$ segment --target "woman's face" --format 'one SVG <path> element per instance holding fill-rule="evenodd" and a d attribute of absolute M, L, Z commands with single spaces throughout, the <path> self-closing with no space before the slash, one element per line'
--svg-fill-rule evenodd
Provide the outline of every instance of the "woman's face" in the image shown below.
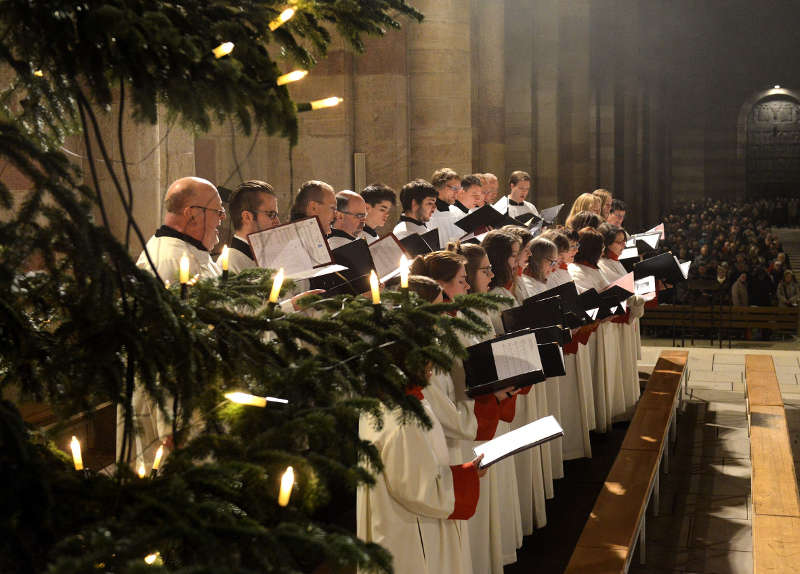
<path fill-rule="evenodd" d="M 615 236 L 615 241 L 608 246 L 608 250 L 618 257 L 625 247 L 625 237 L 624 233 L 620 232 Z"/>
<path fill-rule="evenodd" d="M 601 215 L 602 204 L 602 200 L 599 198 L 595 198 L 594 201 L 592 211 L 596 214 Z"/>
<path fill-rule="evenodd" d="M 559 259 L 546 256 L 540 263 L 540 272 L 542 277 L 547 278 L 556 268 L 558 264 Z"/>
<path fill-rule="evenodd" d="M 489 291 L 489 285 L 494 275 L 488 256 L 484 256 L 475 275 L 474 284 L 470 285 L 471 291 L 478 293 L 485 293 Z"/>
<path fill-rule="evenodd" d="M 452 300 L 458 295 L 462 295 L 467 293 L 470 287 L 467 281 L 467 274 L 464 265 L 460 265 L 459 270 L 451 280 L 447 281 L 438 281 L 446 295 Z"/>
<path fill-rule="evenodd" d="M 609 200 L 608 202 L 602 203 L 602 214 L 601 214 L 604 219 L 607 219 L 610 213 L 611 207 L 611 203 Z"/>
<path fill-rule="evenodd" d="M 566 265 L 573 263 L 576 252 L 577 254 L 578 244 L 571 241 L 570 246 L 568 250 L 559 252 L 559 258 L 560 262 Z"/>
<path fill-rule="evenodd" d="M 521 246 L 519 242 L 512 243 L 512 248 L 511 253 L 507 261 L 510 267 L 512 272 L 512 276 L 516 276 L 519 270 L 518 263 L 520 252 L 520 248 Z"/>
<path fill-rule="evenodd" d="M 531 255 L 530 248 L 527 246 L 519 250 L 519 254 L 517 260 L 517 268 L 523 270 L 527 267 Z"/>

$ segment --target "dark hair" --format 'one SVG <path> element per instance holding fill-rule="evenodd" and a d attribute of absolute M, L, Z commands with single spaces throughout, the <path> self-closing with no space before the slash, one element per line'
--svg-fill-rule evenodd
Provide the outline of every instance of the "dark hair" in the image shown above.
<path fill-rule="evenodd" d="M 487 255 L 485 249 L 479 245 L 472 243 L 462 243 L 456 241 L 448 243 L 446 250 L 454 252 L 464 257 L 466 261 L 465 266 L 467 274 L 467 280 L 472 288 L 475 284 L 476 276 L 483 260 Z"/>
<path fill-rule="evenodd" d="M 397 203 L 396 195 L 393 189 L 381 183 L 375 183 L 366 187 L 361 193 L 362 198 L 364 199 L 366 203 L 373 207 L 379 203 L 385 201 L 389 201 L 393 206 Z"/>
<path fill-rule="evenodd" d="M 453 170 L 449 168 L 442 168 L 435 171 L 432 176 L 431 182 L 434 187 L 438 190 L 445 186 L 446 183 L 452 179 L 460 179 L 459 175 Z"/>
<path fill-rule="evenodd" d="M 598 227 L 598 231 L 603 237 L 604 242 L 604 246 L 607 248 L 616 241 L 616 237 L 619 233 L 623 233 L 622 228 L 612 224 L 605 222 Z"/>
<path fill-rule="evenodd" d="M 464 176 L 461 180 L 461 185 L 464 190 L 470 187 L 475 186 L 482 186 L 482 182 L 478 176 L 474 174 Z"/>
<path fill-rule="evenodd" d="M 333 194 L 333 188 L 328 184 L 324 182 L 316 180 L 311 180 L 301 184 L 290 212 L 290 218 L 292 221 L 306 217 L 307 208 L 310 201 L 322 203 L 325 191 L 329 191 Z"/>
<path fill-rule="evenodd" d="M 274 196 L 276 195 L 274 189 L 269 183 L 258 180 L 249 180 L 239 184 L 232 194 L 229 199 L 228 206 L 234 230 L 240 230 L 243 224 L 242 219 L 242 212 L 247 211 L 255 215 L 260 203 L 262 193 Z"/>
<path fill-rule="evenodd" d="M 530 247 L 531 255 L 528 267 L 529 275 L 541 282 L 546 281 L 545 277 L 541 276 L 540 270 L 542 261 L 552 255 L 555 259 L 558 254 L 558 247 L 551 241 L 542 237 L 537 237 L 531 242 Z"/>
<path fill-rule="evenodd" d="M 564 252 L 569 250 L 570 246 L 570 240 L 567 233 L 559 229 L 549 229 L 542 233 L 539 237 L 552 241 L 556 246 L 559 252 Z"/>
<path fill-rule="evenodd" d="M 400 194 L 400 200 L 403 211 L 406 212 L 411 211 L 413 202 L 421 204 L 426 197 L 438 198 L 438 193 L 431 183 L 423 179 L 417 179 L 405 184 L 402 188 Z"/>
<path fill-rule="evenodd" d="M 567 220 L 566 225 L 576 231 L 586 227 L 597 228 L 602 221 L 602 218 L 596 213 L 589 211 L 580 211 Z"/>
<path fill-rule="evenodd" d="M 624 201 L 620 199 L 614 198 L 611 204 L 610 212 L 621 211 L 627 211 L 627 206 Z"/>
<path fill-rule="evenodd" d="M 504 287 L 514 279 L 513 274 L 513 270 L 507 260 L 512 256 L 513 250 L 513 245 L 520 242 L 519 238 L 510 232 L 503 230 L 494 230 L 487 233 L 481 244 L 490 260 L 494 274 L 489 286 L 492 288 L 499 286 Z"/>
<path fill-rule="evenodd" d="M 409 283 L 409 289 L 414 292 L 423 299 L 429 302 L 433 302 L 443 292 L 442 288 L 437 281 L 429 277 L 421 275 L 410 275 L 408 279 Z"/>
<path fill-rule="evenodd" d="M 516 185 L 523 181 L 531 181 L 531 177 L 527 172 L 518 170 L 514 171 L 510 174 L 509 181 L 510 185 Z"/>
<path fill-rule="evenodd" d="M 598 231 L 590 227 L 583 227 L 578 233 L 579 237 L 578 244 L 578 250 L 575 256 L 574 261 L 579 262 L 586 263 L 593 266 L 596 266 L 602 254 L 604 246 L 603 235 Z"/>
<path fill-rule="evenodd" d="M 417 256 L 412 262 L 410 268 L 410 272 L 415 275 L 423 275 L 438 281 L 449 281 L 454 278 L 462 266 L 466 264 L 466 258 L 462 255 L 449 251 L 437 251 L 423 255 Z"/>
<path fill-rule="evenodd" d="M 503 230 L 513 234 L 518 238 L 521 243 L 521 248 L 523 248 L 529 244 L 534 238 L 533 234 L 526 228 L 521 226 L 513 225 L 507 225 L 500 228 Z"/>

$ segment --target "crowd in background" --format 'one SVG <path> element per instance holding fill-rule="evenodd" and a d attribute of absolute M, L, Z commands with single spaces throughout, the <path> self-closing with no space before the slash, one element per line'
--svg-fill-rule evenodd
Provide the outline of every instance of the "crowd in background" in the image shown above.
<path fill-rule="evenodd" d="M 675 292 L 676 303 L 702 303 L 713 298 L 714 304 L 730 304 L 740 306 L 797 306 L 800 298 L 791 263 L 778 239 L 772 231 L 773 226 L 798 226 L 798 198 L 778 198 L 744 202 L 729 202 L 716 199 L 697 200 L 673 205 L 669 214 L 663 218 L 666 229 L 665 247 L 682 260 L 691 260 L 690 281 Z"/>

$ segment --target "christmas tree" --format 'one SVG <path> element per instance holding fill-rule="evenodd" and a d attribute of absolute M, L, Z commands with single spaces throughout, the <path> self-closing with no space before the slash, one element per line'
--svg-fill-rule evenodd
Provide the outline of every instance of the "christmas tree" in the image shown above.
<path fill-rule="evenodd" d="M 271 46 L 308 68 L 325 53 L 333 29 L 360 50 L 364 34 L 380 34 L 404 17 L 421 18 L 404 0 L 297 1 L 292 18 L 284 22 L 286 5 L 271 1 L 91 2 L 0 0 L 0 60 L 16 74 L 0 98 L 0 155 L 32 182 L 29 194 L 18 203 L 0 181 L 0 202 L 6 215 L 0 223 L 0 387 L 49 403 L 62 420 L 106 401 L 118 405 L 123 432 L 118 463 L 106 472 L 76 471 L 69 456 L 54 449 L 47 436 L 27 428 L 11 401 L 0 402 L 0 474 L 6 487 L 0 514 L 0 571 L 68 573 L 103 572 L 311 572 L 321 568 L 391 571 L 391 558 L 382 548 L 359 541 L 340 519 L 358 483 L 370 483 L 382 464 L 371 445 L 359 440 L 356 421 L 363 412 L 379 413 L 379 403 L 404 410 L 410 422 L 427 423 L 418 400 L 404 392 L 409 385 L 422 384 L 426 364 L 448 368 L 453 357 L 464 355 L 456 331 L 479 333 L 484 328 L 473 310 L 489 310 L 498 301 L 488 296 L 468 296 L 448 304 L 428 304 L 409 294 L 386 293 L 380 312 L 362 296 L 308 299 L 307 312 L 284 315 L 265 302 L 272 285 L 272 271 L 257 270 L 194 284 L 185 299 L 155 276 L 134 266 L 126 243 L 111 235 L 94 157 L 103 158 L 112 189 L 128 214 L 128 231 L 146 239 L 131 215 L 133 197 L 120 136 L 121 165 L 112 163 L 95 112 L 118 102 L 120 118 L 131 108 L 140 122 L 154 122 L 159 104 L 180 121 L 202 131 L 216 121 L 233 118 L 247 134 L 253 127 L 297 141 L 297 106 L 276 82 L 279 72 Z M 131 465 L 135 460 L 133 402 L 137 392 L 151 400 L 172 423 L 172 447 L 157 472 L 139 478 Z M 91 170 L 81 175 L 59 149 L 65 136 L 83 134 Z M 225 394 L 234 391 L 288 400 L 259 407 L 227 402 Z M 294 485 L 280 494 L 282 479 L 291 465 Z M 214 50 L 233 41 L 233 53 Z M 102 219 L 98 226 L 91 213 L 96 206 Z M 443 312 L 461 310 L 458 318 Z"/>

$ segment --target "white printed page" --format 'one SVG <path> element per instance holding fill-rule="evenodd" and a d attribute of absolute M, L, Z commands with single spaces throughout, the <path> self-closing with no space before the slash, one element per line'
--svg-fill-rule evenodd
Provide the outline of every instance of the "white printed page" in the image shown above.
<path fill-rule="evenodd" d="M 387 236 L 369 245 L 369 250 L 373 260 L 378 277 L 384 277 L 390 274 L 399 268 L 401 258 L 404 253 L 399 244 L 391 235 Z"/>
<path fill-rule="evenodd" d="M 508 456 L 556 438 L 563 435 L 563 429 L 555 418 L 551 415 L 532 422 L 517 429 L 496 437 L 491 440 L 475 446 L 473 450 L 476 456 L 484 455 L 479 467 L 484 468 Z"/>
<path fill-rule="evenodd" d="M 497 373 L 498 381 L 531 372 L 542 370 L 542 366 L 535 335 L 531 333 L 522 336 L 508 338 L 492 342 L 491 347 Z"/>
<path fill-rule="evenodd" d="M 260 267 L 274 269 L 283 268 L 287 276 L 310 270 L 317 266 L 331 263 L 327 245 L 319 227 L 316 218 L 310 218 L 251 234 L 248 236 L 258 263 Z"/>
<path fill-rule="evenodd" d="M 656 291 L 655 280 L 654 276 L 651 275 L 635 281 L 635 294 L 641 296 L 651 293 Z"/>

